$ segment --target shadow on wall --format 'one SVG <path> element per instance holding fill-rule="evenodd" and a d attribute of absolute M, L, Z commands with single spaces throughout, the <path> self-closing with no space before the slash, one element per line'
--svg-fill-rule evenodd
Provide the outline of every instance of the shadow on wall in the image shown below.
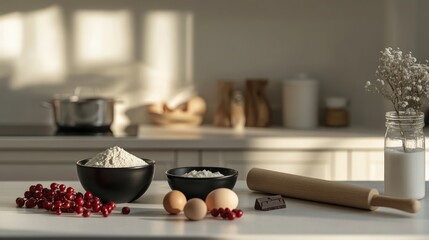
<path fill-rule="evenodd" d="M 193 17 L 190 12 L 148 10 L 137 14 L 132 8 L 121 3 L 99 9 L 65 3 L 49 5 L 24 1 L 13 1 L 0 14 L 0 109 L 2 113 L 0 124 L 33 124 L 44 125 L 53 123 L 51 113 L 40 107 L 40 102 L 52 99 L 55 94 L 71 94 L 76 87 L 84 87 L 96 89 L 98 94 L 107 97 L 111 97 L 123 101 L 115 109 L 115 125 L 123 126 L 145 122 L 144 105 L 153 102 L 165 101 L 174 94 L 174 90 L 186 86 L 193 85 L 192 33 Z M 16 109 L 23 110 L 16 114 Z"/>

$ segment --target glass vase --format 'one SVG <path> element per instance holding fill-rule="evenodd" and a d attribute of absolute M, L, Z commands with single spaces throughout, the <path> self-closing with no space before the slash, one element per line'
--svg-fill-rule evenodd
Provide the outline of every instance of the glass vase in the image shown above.
<path fill-rule="evenodd" d="M 385 195 L 404 198 L 409 198 L 422 199 L 425 195 L 425 138 L 423 130 L 424 124 L 424 114 L 420 112 L 413 115 L 404 115 L 401 111 L 398 116 L 396 111 L 386 112 L 386 128 L 384 148 L 384 191 Z"/>

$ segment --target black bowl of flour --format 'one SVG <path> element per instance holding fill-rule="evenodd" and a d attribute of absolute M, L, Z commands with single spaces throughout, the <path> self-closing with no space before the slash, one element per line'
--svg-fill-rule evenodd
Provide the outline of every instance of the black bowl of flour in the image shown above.
<path fill-rule="evenodd" d="M 219 188 L 226 188 L 233 189 L 236 183 L 238 176 L 238 171 L 234 169 L 227 168 L 221 167 L 212 167 L 196 166 L 194 167 L 184 167 L 174 168 L 167 171 L 166 172 L 168 183 L 171 189 L 181 191 L 185 195 L 187 199 L 195 198 L 199 198 L 205 200 L 206 196 L 212 191 Z M 204 177 L 187 177 L 183 175 L 189 173 L 193 171 L 209 171 L 213 173 L 218 172 L 224 176 Z"/>
<path fill-rule="evenodd" d="M 116 203 L 126 203 L 135 201 L 143 195 L 149 187 L 154 177 L 155 165 L 155 161 L 148 159 L 141 159 L 148 164 L 146 165 L 127 167 L 111 167 L 89 166 L 85 164 L 91 159 L 84 159 L 76 162 L 78 177 L 80 182 L 85 190 L 90 192 L 95 196 L 99 197 L 104 202 L 112 201 Z"/>

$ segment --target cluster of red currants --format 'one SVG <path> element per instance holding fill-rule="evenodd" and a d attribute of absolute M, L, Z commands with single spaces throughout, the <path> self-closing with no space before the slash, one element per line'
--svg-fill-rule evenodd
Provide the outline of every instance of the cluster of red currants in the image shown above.
<path fill-rule="evenodd" d="M 213 217 L 217 217 L 220 216 L 224 219 L 233 220 L 236 218 L 238 218 L 242 217 L 243 213 L 244 212 L 240 209 L 235 209 L 231 210 L 228 208 L 221 208 L 217 209 L 212 209 L 210 212 L 210 213 Z"/>
<path fill-rule="evenodd" d="M 31 185 L 28 191 L 25 190 L 24 197 L 18 197 L 16 200 L 17 207 L 33 208 L 37 206 L 39 208 L 54 212 L 60 216 L 63 212 L 70 213 L 82 214 L 83 217 L 89 217 L 93 213 L 100 213 L 107 218 L 116 207 L 115 202 L 102 203 L 101 199 L 95 196 L 90 192 L 80 193 L 82 192 L 75 192 L 74 188 L 70 187 L 67 187 L 63 184 L 51 183 L 49 188 L 44 188 L 41 183 L 35 185 Z M 124 207 L 122 210 L 122 214 L 128 214 L 130 211 L 128 207 Z"/>

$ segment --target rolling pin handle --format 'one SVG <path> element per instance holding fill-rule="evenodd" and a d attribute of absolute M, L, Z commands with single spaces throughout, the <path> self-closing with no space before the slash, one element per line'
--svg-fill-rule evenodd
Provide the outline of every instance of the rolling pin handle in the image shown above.
<path fill-rule="evenodd" d="M 374 196 L 373 196 L 370 202 L 371 207 L 372 206 L 387 207 L 393 208 L 407 212 L 411 213 L 415 213 L 419 211 L 420 207 L 420 203 L 418 200 L 414 199 L 407 199 L 401 198 L 391 197 L 380 195 L 376 195 Z"/>

